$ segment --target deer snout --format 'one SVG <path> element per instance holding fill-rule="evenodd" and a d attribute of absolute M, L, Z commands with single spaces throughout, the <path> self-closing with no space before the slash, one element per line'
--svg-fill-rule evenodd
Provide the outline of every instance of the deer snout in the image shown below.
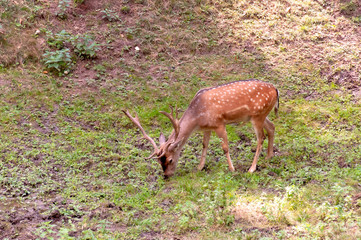
<path fill-rule="evenodd" d="M 166 179 L 172 177 L 174 175 L 176 167 L 176 164 L 172 163 L 174 164 L 170 163 L 172 164 L 168 164 L 164 170 L 164 178 Z"/>
<path fill-rule="evenodd" d="M 166 170 L 164 173 L 164 179 L 167 179 L 173 176 L 174 175 L 174 171 L 172 171 Z"/>

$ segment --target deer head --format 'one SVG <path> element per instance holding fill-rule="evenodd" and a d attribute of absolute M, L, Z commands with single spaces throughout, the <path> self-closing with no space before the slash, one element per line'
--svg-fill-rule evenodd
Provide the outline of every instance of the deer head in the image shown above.
<path fill-rule="evenodd" d="M 175 171 L 181 150 L 186 141 L 194 130 L 201 130 L 204 132 L 203 143 L 203 149 L 200 163 L 198 167 L 199 170 L 203 169 L 208 145 L 212 130 L 216 133 L 218 137 L 222 139 L 222 148 L 227 158 L 229 170 L 235 171 L 229 153 L 227 135 L 225 125 L 229 123 L 246 122 L 250 121 L 255 131 L 257 139 L 257 149 L 251 166 L 248 172 L 254 172 L 261 151 L 264 138 L 264 130 L 266 130 L 268 137 L 268 144 L 267 159 L 273 156 L 273 145 L 275 128 L 273 124 L 267 117 L 270 112 L 274 108 L 276 115 L 279 107 L 279 100 L 278 91 L 272 84 L 254 79 L 238 81 L 214 87 L 203 89 L 197 92 L 197 93 L 180 120 L 171 107 L 171 113 L 164 112 L 160 112 L 169 118 L 173 126 L 173 130 L 167 141 L 162 133 L 159 139 L 159 148 L 156 144 L 155 141 L 146 134 L 139 121 L 138 116 L 132 117 L 128 111 L 123 111 L 132 122 L 139 128 L 143 135 L 154 147 L 154 152 L 149 158 L 155 157 L 161 165 L 164 172 L 165 177 L 172 176 Z"/>
<path fill-rule="evenodd" d="M 171 110 L 171 114 L 163 111 L 159 112 L 168 117 L 172 124 L 174 129 L 167 142 L 165 137 L 162 132 L 159 138 L 159 148 L 153 139 L 147 135 L 140 123 L 139 118 L 136 114 L 134 118 L 131 116 L 128 110 L 123 110 L 126 116 L 139 128 L 142 133 L 144 138 L 146 139 L 153 145 L 154 149 L 153 153 L 146 159 L 149 159 L 155 157 L 161 165 L 164 172 L 164 175 L 166 178 L 171 176 L 174 174 L 179 157 L 180 153 L 178 150 L 182 139 L 178 139 L 180 129 L 177 111 L 174 117 L 174 115 L 174 109 L 170 106 Z"/>

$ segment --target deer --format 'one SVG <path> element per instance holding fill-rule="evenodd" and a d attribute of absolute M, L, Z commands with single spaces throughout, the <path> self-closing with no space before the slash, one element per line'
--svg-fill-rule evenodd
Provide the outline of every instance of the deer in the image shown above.
<path fill-rule="evenodd" d="M 247 80 L 241 80 L 199 90 L 194 97 L 180 119 L 178 119 L 178 113 L 170 105 L 171 113 L 160 111 L 160 113 L 166 116 L 171 122 L 173 129 L 168 139 L 161 133 L 159 139 L 159 148 L 152 138 L 148 136 L 141 125 L 137 113 L 134 118 L 127 110 L 122 110 L 127 117 L 137 126 L 142 133 L 144 138 L 148 140 L 154 147 L 154 152 L 146 159 L 156 158 L 162 167 L 165 179 L 174 175 L 181 152 L 187 140 L 194 131 L 203 131 L 203 147 L 198 170 L 202 170 L 205 165 L 207 151 L 212 131 L 222 140 L 221 146 L 228 162 L 228 167 L 231 172 L 235 171 L 230 155 L 226 129 L 227 124 L 243 122 L 251 122 L 256 134 L 257 142 L 256 150 L 252 164 L 248 171 L 252 173 L 256 170 L 258 158 L 262 149 L 263 142 L 265 138 L 264 129 L 266 130 L 268 138 L 268 144 L 266 160 L 274 156 L 273 147 L 275 130 L 275 126 L 267 117 L 274 108 L 275 115 L 278 116 L 279 102 L 279 93 L 277 89 L 273 84 L 255 79 L 249 79 Z"/>

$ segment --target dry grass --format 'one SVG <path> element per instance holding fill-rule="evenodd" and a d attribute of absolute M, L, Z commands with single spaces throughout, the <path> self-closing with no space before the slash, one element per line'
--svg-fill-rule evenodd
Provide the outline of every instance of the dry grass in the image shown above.
<path fill-rule="evenodd" d="M 263 228 L 269 226 L 270 226 L 270 224 L 266 217 L 263 213 L 262 208 L 264 207 L 264 203 L 260 201 L 254 200 L 250 200 L 239 198 L 235 204 L 233 209 L 232 212 L 234 214 L 235 218 L 236 221 L 245 222 L 245 223 L 257 228 Z"/>

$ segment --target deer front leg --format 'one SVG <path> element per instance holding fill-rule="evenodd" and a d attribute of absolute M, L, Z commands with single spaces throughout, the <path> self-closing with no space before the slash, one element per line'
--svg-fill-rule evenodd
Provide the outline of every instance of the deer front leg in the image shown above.
<path fill-rule="evenodd" d="M 202 153 L 201 160 L 198 166 L 198 170 L 202 170 L 204 168 L 206 155 L 207 153 L 208 146 L 211 134 L 211 131 L 206 131 L 204 132 L 203 141 L 203 148 Z"/>
<path fill-rule="evenodd" d="M 262 146 L 264 139 L 263 125 L 264 121 L 252 121 L 253 126 L 256 134 L 257 140 L 257 146 L 255 155 L 251 166 L 249 170 L 250 173 L 252 173 L 256 170 L 257 164 L 258 159 L 261 151 L 262 150 Z"/>
<path fill-rule="evenodd" d="M 218 137 L 222 139 L 222 148 L 225 154 L 226 154 L 227 160 L 229 166 L 229 170 L 233 172 L 235 170 L 234 168 L 230 157 L 228 144 L 227 135 L 226 129 L 224 125 L 222 125 L 215 130 L 217 131 L 215 131 L 218 136 Z"/>

